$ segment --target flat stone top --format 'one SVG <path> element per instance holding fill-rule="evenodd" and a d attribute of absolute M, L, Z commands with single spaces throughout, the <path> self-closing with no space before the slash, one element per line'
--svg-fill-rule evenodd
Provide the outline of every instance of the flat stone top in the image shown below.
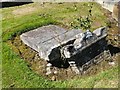
<path fill-rule="evenodd" d="M 49 26 L 44 26 L 28 32 L 24 33 L 21 35 L 20 36 L 21 40 L 27 45 L 38 52 L 39 52 L 40 57 L 44 59 L 47 59 L 48 61 L 48 56 L 53 48 L 60 46 L 61 44 L 65 44 L 66 43 L 70 40 L 73 40 L 77 34 L 83 33 L 82 32 L 82 30 L 67 30 L 55 25 L 47 25 Z"/>
<path fill-rule="evenodd" d="M 55 37 L 65 33 L 68 31 L 64 29 L 54 25 L 50 25 L 48 26 L 44 26 L 34 30 L 27 32 L 21 35 L 24 36 L 31 38 L 29 39 L 35 40 L 34 44 L 35 43 L 39 43 L 37 42 L 42 43 L 43 43 Z"/>

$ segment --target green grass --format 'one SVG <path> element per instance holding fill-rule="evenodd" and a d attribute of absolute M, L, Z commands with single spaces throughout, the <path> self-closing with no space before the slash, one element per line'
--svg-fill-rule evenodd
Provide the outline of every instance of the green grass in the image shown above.
<path fill-rule="evenodd" d="M 53 87 L 50 82 L 51 81 L 48 81 L 41 77 L 37 75 L 33 72 L 27 67 L 27 63 L 26 63 L 21 59 L 13 52 L 12 51 L 8 46 L 6 43 L 3 43 L 3 60 L 2 64 L 3 63 L 2 67 L 3 67 L 2 73 L 3 77 L 2 76 L 3 82 L 3 87 L 5 88 L 13 86 L 19 88 L 30 87 L 30 88 L 34 86 L 35 87 L 39 87 L 43 88 L 43 87 L 47 88 L 49 87 Z"/>
<path fill-rule="evenodd" d="M 40 17 L 36 15 L 30 15 L 32 16 L 27 17 L 29 16 L 24 16 L 25 19 L 23 19 L 23 17 L 20 18 L 7 20 L 3 21 L 3 33 L 4 37 L 3 35 L 3 41 L 6 40 L 10 39 L 14 36 L 16 35 L 20 35 L 22 33 L 36 28 L 44 25 L 53 24 L 56 22 L 50 18 L 45 19 L 45 18 Z M 14 22 L 12 23 L 9 22 Z"/>
<path fill-rule="evenodd" d="M 100 73 L 94 77 L 95 76 L 91 76 L 87 78 L 85 77 L 81 79 L 80 77 L 80 79 L 76 78 L 76 80 L 72 80 L 70 83 L 73 81 L 74 82 L 72 86 L 74 87 L 74 86 L 79 88 L 79 86 L 82 86 L 82 88 L 90 88 L 88 87 L 95 88 L 93 87 L 98 88 L 109 88 L 107 87 L 112 88 L 113 88 L 117 87 L 118 73 L 117 74 L 118 70 L 118 67 L 115 67 L 109 70 L 104 71 Z M 110 82 L 113 82 L 113 84 L 110 84 Z"/>
<path fill-rule="evenodd" d="M 61 81 L 53 81 L 47 80 L 43 77 L 38 75 L 28 67 L 28 63 L 24 62 L 12 49 L 7 42 L 9 40 L 10 40 L 17 35 L 19 35 L 24 32 L 34 29 L 38 27 L 50 24 L 58 24 L 61 26 L 65 26 L 68 28 L 73 28 L 70 26 L 70 22 L 74 21 L 73 20 L 81 15 L 82 16 L 86 16 L 87 14 L 88 7 L 88 3 L 82 3 L 84 2 L 80 3 L 76 3 L 77 7 L 77 9 L 76 11 L 74 7 L 71 7 L 75 5 L 72 3 L 56 4 L 52 4 L 46 3 L 44 6 L 44 8 L 37 3 L 30 4 L 26 5 L 2 9 L 2 16 L 3 14 L 2 23 L 2 37 L 3 41 L 2 46 L 3 46 L 2 53 L 2 87 L 5 88 L 15 87 L 16 88 L 67 88 L 65 87 L 70 88 L 70 87 L 77 88 L 84 88 L 103 87 L 101 88 L 108 87 L 117 87 L 117 83 L 116 83 L 118 79 L 117 77 L 118 75 L 118 71 L 117 66 L 115 66 L 111 69 L 104 71 L 92 76 L 79 78 L 77 77 L 73 79 Z M 100 24 L 101 22 L 101 26 L 107 25 L 106 24 L 107 18 L 104 16 L 103 12 L 104 12 L 98 4 L 94 3 L 93 14 L 93 21 L 99 21 Z M 37 8 L 36 10 L 31 12 L 32 13 L 28 13 L 21 15 L 15 15 L 12 13 L 13 11 L 19 9 L 23 9 L 27 7 L 33 7 Z M 93 25 L 91 29 L 93 29 L 92 30 L 100 26 Z M 109 83 L 110 81 L 114 83 Z"/>

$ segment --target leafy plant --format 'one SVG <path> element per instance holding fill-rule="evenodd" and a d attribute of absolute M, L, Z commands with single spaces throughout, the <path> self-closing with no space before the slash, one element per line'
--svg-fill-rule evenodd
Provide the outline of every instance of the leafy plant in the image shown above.
<path fill-rule="evenodd" d="M 75 19 L 72 23 L 71 21 L 71 26 L 74 28 L 78 28 L 76 29 L 81 28 L 84 30 L 90 29 L 91 27 L 92 20 L 91 19 L 92 14 L 91 11 L 92 13 L 92 8 L 93 4 L 89 5 L 89 4 L 87 5 L 91 8 L 87 11 L 89 12 L 87 16 L 85 18 L 81 16 L 77 18 L 75 18 Z M 78 23 L 80 24 L 77 24 Z"/>

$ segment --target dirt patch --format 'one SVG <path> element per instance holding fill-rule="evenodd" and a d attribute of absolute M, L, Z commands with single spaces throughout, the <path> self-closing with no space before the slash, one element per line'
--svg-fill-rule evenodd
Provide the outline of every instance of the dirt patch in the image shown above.
<path fill-rule="evenodd" d="M 28 63 L 28 67 L 39 75 L 41 75 L 47 79 L 54 80 L 62 80 L 71 79 L 75 77 L 75 76 L 79 76 L 80 77 L 84 75 L 84 76 L 88 76 L 96 74 L 107 69 L 109 69 L 113 67 L 114 66 L 109 65 L 108 62 L 109 61 L 104 60 L 102 60 L 104 61 L 98 64 L 96 64 L 91 67 L 81 75 L 77 75 L 73 72 L 72 72 L 70 67 L 66 69 L 61 68 L 57 68 L 53 67 L 53 71 L 55 69 L 57 69 L 57 74 L 54 74 L 54 73 L 48 76 L 45 75 L 46 71 L 45 72 L 47 62 L 39 57 L 38 53 L 29 47 L 27 46 L 21 41 L 19 36 L 18 36 L 16 37 L 12 40 L 8 41 L 9 45 L 11 46 L 15 53 L 16 53 L 23 59 Z M 115 63 L 116 66 L 118 62 L 118 56 L 120 53 L 116 53 L 118 54 L 114 54 L 112 57 Z"/>
<path fill-rule="evenodd" d="M 24 7 L 26 8 L 21 8 L 17 9 L 12 12 L 14 14 L 12 15 L 19 16 L 30 14 L 36 11 L 38 9 L 34 7 Z"/>

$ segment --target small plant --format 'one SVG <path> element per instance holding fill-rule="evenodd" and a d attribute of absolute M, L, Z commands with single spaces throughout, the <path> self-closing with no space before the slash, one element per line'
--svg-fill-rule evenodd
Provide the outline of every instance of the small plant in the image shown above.
<path fill-rule="evenodd" d="M 91 27 L 92 19 L 91 21 L 92 12 L 91 14 L 92 10 L 92 5 L 94 4 L 89 5 L 89 4 L 87 5 L 91 8 L 87 11 L 89 12 L 87 16 L 85 18 L 81 16 L 77 18 L 75 18 L 75 19 L 72 23 L 71 21 L 71 26 L 74 28 L 79 29 L 77 28 L 82 28 L 84 30 L 90 29 Z M 79 24 L 78 25 L 78 23 L 79 23 Z"/>
<path fill-rule="evenodd" d="M 112 23 L 109 21 L 107 23 L 106 21 L 106 26 L 109 28 L 111 28 Z"/>

